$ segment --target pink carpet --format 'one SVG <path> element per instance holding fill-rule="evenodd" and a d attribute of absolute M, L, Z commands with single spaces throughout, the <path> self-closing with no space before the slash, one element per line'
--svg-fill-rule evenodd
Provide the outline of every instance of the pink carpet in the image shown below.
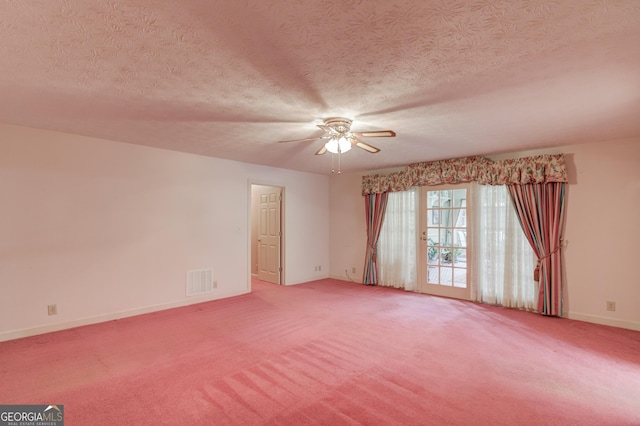
<path fill-rule="evenodd" d="M 81 425 L 517 425 L 640 425 L 640 333 L 626 330 L 447 299 L 332 280 L 323 280 L 286 288 L 254 281 L 252 294 L 23 339 L 0 343 L 0 404 L 64 404 L 66 426 Z"/>

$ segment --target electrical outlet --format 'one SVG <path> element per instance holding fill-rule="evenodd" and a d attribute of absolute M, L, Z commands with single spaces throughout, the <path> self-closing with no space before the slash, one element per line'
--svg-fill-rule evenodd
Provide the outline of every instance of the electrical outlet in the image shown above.
<path fill-rule="evenodd" d="M 49 316 L 53 315 L 57 315 L 57 304 L 50 304 L 52 305 L 48 305 L 48 314 Z"/>
<path fill-rule="evenodd" d="M 606 307 L 607 311 L 615 311 L 616 309 L 615 305 L 615 301 L 607 301 L 606 303 Z"/>
<path fill-rule="evenodd" d="M 320 264 L 318 267 L 318 271 L 321 271 L 321 267 L 322 268 Z"/>
<path fill-rule="evenodd" d="M 356 267 L 352 267 L 352 273 L 356 273 Z"/>

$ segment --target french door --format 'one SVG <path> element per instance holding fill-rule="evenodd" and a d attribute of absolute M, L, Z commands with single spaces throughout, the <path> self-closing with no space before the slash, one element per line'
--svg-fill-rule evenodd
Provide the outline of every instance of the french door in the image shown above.
<path fill-rule="evenodd" d="M 435 187 L 424 186 L 420 188 L 420 198 L 419 221 L 420 226 L 419 241 L 419 259 L 418 263 L 419 279 L 419 290 L 424 293 L 469 300 L 470 297 L 469 274 L 470 269 L 467 259 L 471 259 L 469 238 L 472 234 L 470 227 L 472 221 L 466 219 L 471 217 L 470 212 L 471 186 L 467 184 L 446 186 L 442 185 Z"/>

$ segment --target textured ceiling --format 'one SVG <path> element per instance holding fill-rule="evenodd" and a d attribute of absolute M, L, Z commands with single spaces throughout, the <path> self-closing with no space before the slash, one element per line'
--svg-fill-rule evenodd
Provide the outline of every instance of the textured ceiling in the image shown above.
<path fill-rule="evenodd" d="M 422 161 L 629 137 L 640 135 L 640 0 L 473 1 L 431 0 L 327 0 L 161 1 L 153 0 L 0 0 L 0 122 L 42 128 L 235 160 L 320 173 L 330 173 L 331 155 L 315 156 L 321 141 L 277 144 L 282 140 L 322 135 L 316 125 L 328 116 L 354 118 L 353 131 L 393 129 L 398 137 L 365 140 L 383 150 L 375 155 L 356 149 L 342 156 L 343 171 L 374 169 Z"/>

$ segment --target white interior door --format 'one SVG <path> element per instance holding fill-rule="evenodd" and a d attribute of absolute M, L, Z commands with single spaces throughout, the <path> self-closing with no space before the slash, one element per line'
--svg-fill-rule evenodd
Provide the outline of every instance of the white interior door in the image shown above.
<path fill-rule="evenodd" d="M 261 187 L 258 191 L 258 248 L 257 252 L 258 256 L 258 279 L 277 284 L 281 284 L 281 210 L 282 188 L 276 187 Z"/>

